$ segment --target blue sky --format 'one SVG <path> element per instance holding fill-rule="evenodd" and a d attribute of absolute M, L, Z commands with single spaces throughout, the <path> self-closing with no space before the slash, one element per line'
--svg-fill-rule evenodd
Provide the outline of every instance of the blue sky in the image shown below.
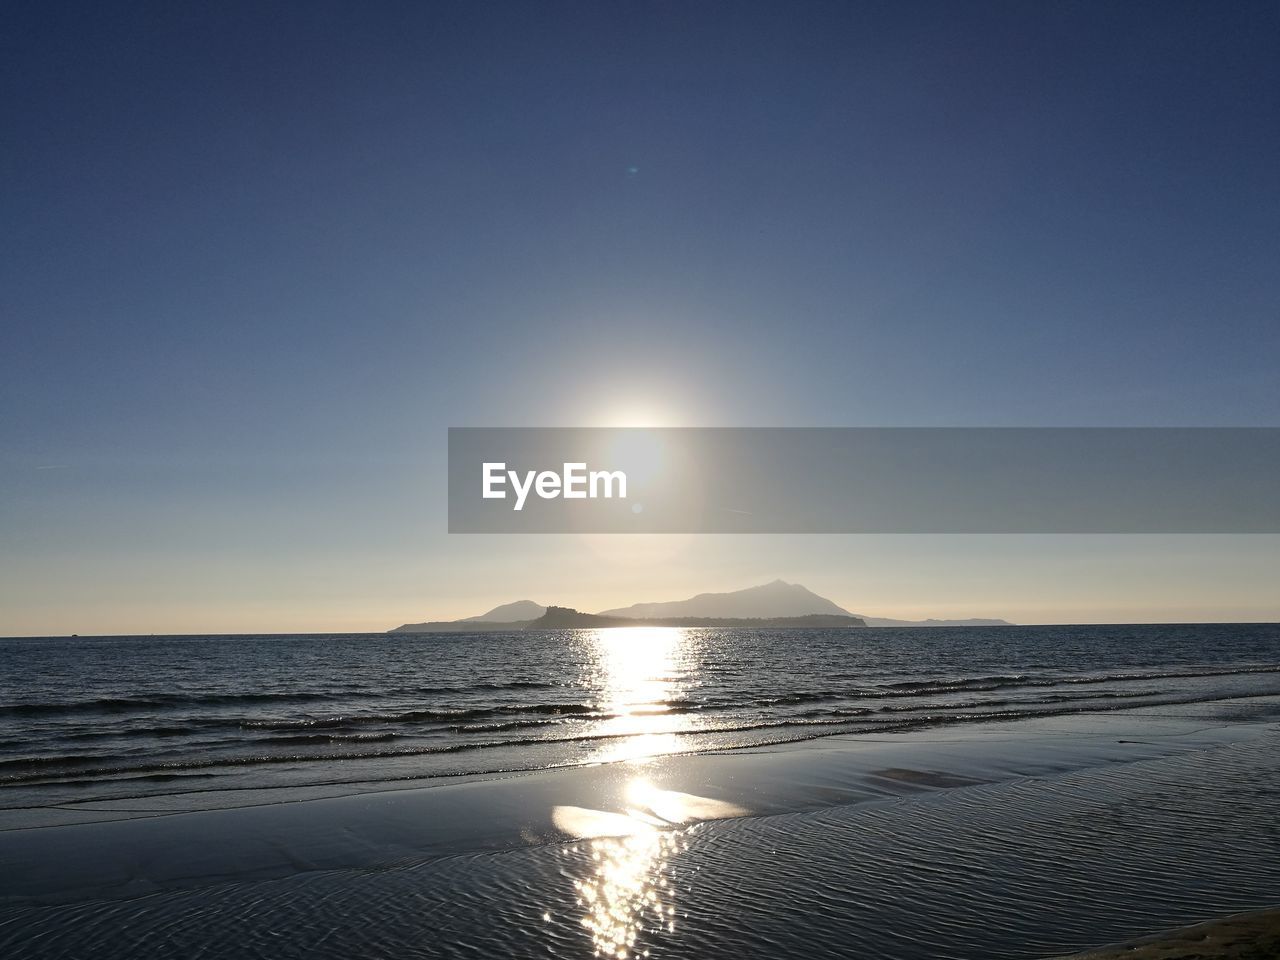
<path fill-rule="evenodd" d="M 565 538 L 450 538 L 444 533 L 443 446 L 448 425 L 569 425 L 632 417 L 705 425 L 1280 425 L 1280 10 L 1272 3 L 703 3 L 15 5 L 0 50 L 3 103 L 0 288 L 0 633 L 375 628 L 524 597 L 596 608 L 787 576 L 869 614 L 961 615 L 968 604 L 1017 619 L 1280 619 L 1270 595 L 1280 569 L 1280 538 L 721 538 L 601 547 Z"/>

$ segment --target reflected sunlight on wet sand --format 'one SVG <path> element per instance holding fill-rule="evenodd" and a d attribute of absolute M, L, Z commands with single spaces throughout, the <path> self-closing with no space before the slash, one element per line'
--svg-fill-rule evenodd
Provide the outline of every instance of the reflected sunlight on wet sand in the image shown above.
<path fill-rule="evenodd" d="M 617 812 L 564 805 L 552 809 L 554 826 L 569 836 L 588 841 L 591 857 L 591 872 L 573 880 L 580 924 L 590 934 L 596 955 L 623 959 L 651 955 L 642 938 L 647 931 L 675 932 L 675 889 L 668 875 L 670 855 L 688 848 L 675 828 L 698 821 L 743 816 L 749 811 L 732 803 L 660 788 L 641 775 L 630 778 L 623 792 L 624 810 Z M 675 738 L 668 704 L 679 696 L 682 677 L 697 667 L 685 631 L 674 628 L 627 628 L 596 631 L 598 681 L 605 694 L 603 706 L 613 715 L 603 728 L 620 739 L 610 741 L 594 758 L 603 761 L 639 761 L 674 750 Z"/>

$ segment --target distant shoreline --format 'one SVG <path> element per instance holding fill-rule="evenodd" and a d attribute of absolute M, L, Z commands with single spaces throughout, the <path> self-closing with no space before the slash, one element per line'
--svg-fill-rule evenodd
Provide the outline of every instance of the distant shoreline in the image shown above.
<path fill-rule="evenodd" d="M 522 629 L 535 630 L 550 630 L 579 628 L 602 629 L 648 627 L 679 628 L 713 627 L 730 628 L 796 628 L 817 629 L 864 628 L 868 625 L 861 617 L 824 614 L 759 618 L 678 616 L 674 617 L 648 617 L 644 618 L 588 614 L 570 608 L 550 606 L 542 616 L 527 623 Z"/>
<path fill-rule="evenodd" d="M 242 631 L 97 633 L 24 634 L 0 635 L 0 641 L 57 640 L 183 639 L 254 638 L 303 638 L 378 637 L 394 634 L 412 635 L 510 632 L 521 629 L 522 623 L 491 623 L 459 620 L 407 624 L 388 630 L 370 630 Z M 886 630 L 941 629 L 966 630 L 1039 628 L 1046 627 L 1079 628 L 1197 627 L 1239 627 L 1280 626 L 1280 620 L 1228 621 L 1036 622 L 981 625 L 958 623 L 941 623 L 930 625 L 908 623 L 888 625 L 867 624 L 866 631 Z"/>
<path fill-rule="evenodd" d="M 479 615 L 458 620 L 406 623 L 388 632 L 459 632 L 476 623 L 487 624 L 482 630 L 508 629 L 512 630 L 627 627 L 826 628 L 882 626 L 984 626 L 1011 625 L 1003 619 L 981 618 L 909 621 L 873 617 L 851 611 L 799 584 L 780 580 L 723 593 L 702 593 L 684 600 L 639 603 L 589 614 L 565 606 L 545 605 L 526 599 L 503 604 Z"/>

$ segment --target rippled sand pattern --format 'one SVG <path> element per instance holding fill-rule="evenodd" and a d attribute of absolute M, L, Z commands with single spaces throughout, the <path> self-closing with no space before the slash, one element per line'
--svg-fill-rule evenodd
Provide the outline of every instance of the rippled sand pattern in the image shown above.
<path fill-rule="evenodd" d="M 710 822 L 662 833 L 661 852 L 624 861 L 618 874 L 602 873 L 600 841 L 585 840 L 413 864 L 377 871 L 303 874 L 287 880 L 234 884 L 125 901 L 11 910 L 0 914 L 0 955 L 9 958 L 105 958 L 592 957 L 604 951 L 654 957 L 1026 958 L 1051 956 L 1280 901 L 1280 737 L 1280 731 L 1244 744 L 1163 759 L 1112 765 L 1053 778 L 961 787 L 855 807 Z M 618 898 L 602 921 L 586 891 L 615 880 Z M 655 882 L 667 884 L 651 899 L 626 897 Z"/>

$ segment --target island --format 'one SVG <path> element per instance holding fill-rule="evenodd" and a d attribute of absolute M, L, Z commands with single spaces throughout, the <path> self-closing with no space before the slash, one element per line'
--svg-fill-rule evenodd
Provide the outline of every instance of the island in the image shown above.
<path fill-rule="evenodd" d="M 847 615 L 815 614 L 785 617 L 751 618 L 693 617 L 634 618 L 583 613 L 571 608 L 549 606 L 543 616 L 524 625 L 522 629 L 545 630 L 581 628 L 604 629 L 638 627 L 685 627 L 758 628 L 866 628 L 866 622 L 861 618 Z"/>
<path fill-rule="evenodd" d="M 392 629 L 390 633 L 465 633 L 578 628 L 602 628 L 636 626 L 776 628 L 909 627 L 980 627 L 1012 626 L 1001 619 L 929 620 L 903 620 L 873 617 L 851 612 L 801 585 L 779 580 L 730 592 L 697 594 L 684 600 L 638 603 L 592 614 L 561 606 L 545 606 L 529 599 L 503 604 L 479 615 L 458 620 L 407 623 Z"/>

